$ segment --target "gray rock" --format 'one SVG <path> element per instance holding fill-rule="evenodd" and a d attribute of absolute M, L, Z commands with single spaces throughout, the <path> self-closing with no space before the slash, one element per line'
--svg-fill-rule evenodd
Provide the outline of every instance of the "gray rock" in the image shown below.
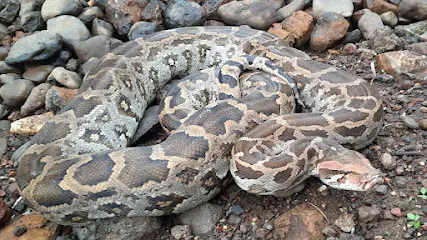
<path fill-rule="evenodd" d="M 231 205 L 229 209 L 228 210 L 226 215 L 228 215 L 232 213 L 233 214 L 241 215 L 242 214 L 245 212 L 243 208 L 239 205 Z"/>
<path fill-rule="evenodd" d="M 71 15 L 76 16 L 81 13 L 82 9 L 82 6 L 79 0 L 63 0 L 59 1 L 55 0 L 46 0 L 43 4 L 41 9 L 41 13 L 44 20 L 47 21 L 52 18 L 62 15 Z"/>
<path fill-rule="evenodd" d="M 292 13 L 297 11 L 299 10 L 303 10 L 305 5 L 306 5 L 306 0 L 294 0 L 285 6 L 277 10 L 277 21 L 280 22 L 284 20 L 286 18 L 292 15 Z"/>
<path fill-rule="evenodd" d="M 8 24 L 12 23 L 15 18 L 18 14 L 20 7 L 20 3 L 16 0 L 8 0 L 6 3 L 6 4 L 2 10 L 0 12 L 0 21 L 4 23 Z"/>
<path fill-rule="evenodd" d="M 44 60 L 50 57 L 58 51 L 61 47 L 61 36 L 57 33 L 45 30 L 19 39 L 12 47 L 6 59 L 6 63 L 11 64 L 21 63 L 31 61 L 40 60 Z"/>
<path fill-rule="evenodd" d="M 380 216 L 381 212 L 379 208 L 378 207 L 370 206 L 363 206 L 358 208 L 358 217 L 359 221 L 364 222 L 374 222 L 378 220 Z"/>
<path fill-rule="evenodd" d="M 407 25 L 397 25 L 394 30 L 394 31 L 398 36 L 405 37 L 409 37 L 414 36 L 419 39 L 423 37 L 421 36 L 427 32 L 427 20 L 423 20 L 425 21 L 421 21 Z"/>
<path fill-rule="evenodd" d="M 159 31 L 163 30 L 163 27 L 153 22 L 149 22 L 141 21 L 140 22 L 136 22 L 131 28 L 128 34 L 128 36 L 129 40 L 133 40 L 139 37 L 140 37 Z"/>
<path fill-rule="evenodd" d="M 108 0 L 94 0 L 94 6 L 96 6 L 100 8 L 101 10 L 105 11 L 107 4 Z"/>
<path fill-rule="evenodd" d="M 8 64 L 4 61 L 0 61 L 0 74 L 13 73 L 22 74 L 21 68 L 20 70 L 19 68 Z M 15 44 L 16 46 L 16 43 Z"/>
<path fill-rule="evenodd" d="M 11 121 L 7 120 L 0 120 L 0 131 L 7 131 L 7 133 L 10 129 L 11 125 Z M 1 107 L 5 105 L 0 105 L 0 109 L 3 108 Z"/>
<path fill-rule="evenodd" d="M 359 20 L 358 23 L 358 27 L 361 31 L 365 39 L 369 39 L 376 29 L 378 29 L 384 26 L 380 16 L 377 14 L 365 8 L 365 12 Z"/>
<path fill-rule="evenodd" d="M 25 101 L 34 87 L 34 83 L 28 80 L 22 79 L 18 79 L 13 82 L 7 83 L 1 87 L 0 88 L 0 96 L 3 100 L 3 103 L 9 106 L 14 107 L 18 107 L 22 105 Z"/>
<path fill-rule="evenodd" d="M 7 151 L 7 139 L 5 138 L 0 138 L 0 156 L 4 155 Z"/>
<path fill-rule="evenodd" d="M 45 95 L 45 109 L 52 112 L 56 113 L 69 104 L 73 99 L 76 94 L 77 94 L 76 89 L 68 89 L 55 86 L 54 86 L 49 89 Z"/>
<path fill-rule="evenodd" d="M 1 74 L 0 77 L 0 84 L 5 84 L 9 82 L 11 82 L 17 79 L 19 79 L 22 77 L 19 74 L 15 73 L 8 73 L 4 74 Z"/>
<path fill-rule="evenodd" d="M 33 32 L 37 30 L 45 28 L 46 23 L 45 22 L 42 17 L 40 11 L 29 11 L 22 15 L 21 20 L 21 25 L 24 31 L 27 32 Z"/>
<path fill-rule="evenodd" d="M 180 239 L 185 239 L 185 238 L 190 236 L 191 234 L 191 230 L 190 226 L 186 225 L 177 225 L 171 228 L 171 234 L 174 238 L 175 239 L 179 240 Z"/>
<path fill-rule="evenodd" d="M 248 25 L 253 28 L 266 30 L 274 23 L 277 21 L 276 16 L 277 16 L 276 12 L 282 5 L 283 1 L 279 0 L 268 0 L 264 1 L 254 0 L 245 0 L 241 1 L 233 1 L 229 3 L 222 5 L 218 8 L 218 13 L 224 22 L 230 25 Z"/>
<path fill-rule="evenodd" d="M 4 118 L 10 111 L 12 109 L 8 106 L 3 104 L 0 104 L 0 119 Z"/>
<path fill-rule="evenodd" d="M 71 45 L 87 39 L 90 37 L 90 33 L 86 26 L 77 18 L 73 16 L 64 15 L 52 18 L 47 21 L 47 30 L 51 32 L 60 34 L 62 37 L 62 39 L 66 44 Z"/>
<path fill-rule="evenodd" d="M 16 150 L 15 151 L 12 155 L 11 158 L 12 161 L 20 163 L 19 162 L 20 158 L 23 153 L 31 144 L 31 142 L 29 141 L 27 142 L 21 146 Z"/>
<path fill-rule="evenodd" d="M 353 0 L 313 0 L 313 13 L 315 18 L 320 18 L 323 14 L 327 12 L 331 12 L 339 14 L 345 17 L 349 17 L 352 15 L 354 8 L 352 1 Z"/>
<path fill-rule="evenodd" d="M 383 52 L 395 50 L 397 48 L 402 44 L 400 38 L 394 34 L 392 29 L 391 28 L 387 26 L 383 26 L 383 27 L 376 29 L 370 37 L 369 42 L 369 46 L 378 53 L 383 53 Z"/>
<path fill-rule="evenodd" d="M 82 82 L 82 78 L 80 74 L 67 70 L 63 67 L 57 67 L 52 70 L 52 71 L 48 77 L 47 80 L 49 82 L 55 81 L 63 85 L 68 88 L 74 89 L 78 89 L 80 86 Z"/>
<path fill-rule="evenodd" d="M 397 164 L 397 162 L 393 156 L 392 156 L 388 153 L 384 153 L 380 158 L 380 162 L 384 168 L 388 170 L 392 170 L 396 168 Z"/>
<path fill-rule="evenodd" d="M 165 15 L 165 24 L 170 28 L 193 26 L 201 25 L 203 23 L 205 16 L 205 10 L 198 4 L 194 2 L 176 2 L 166 8 Z"/>
<path fill-rule="evenodd" d="M 375 191 L 380 195 L 386 195 L 388 190 L 386 185 L 382 184 L 380 185 L 379 185 L 375 187 Z"/>
<path fill-rule="evenodd" d="M 86 75 L 92 68 L 98 64 L 100 60 L 98 59 L 100 58 L 91 58 L 88 60 L 83 64 L 82 64 L 80 69 L 82 74 L 82 75 Z"/>
<path fill-rule="evenodd" d="M 8 54 L 10 50 L 10 47 L 4 46 L 2 47 L 0 47 L 0 61 L 4 61 Z M 0 31 L 1 33 L 1 29 Z"/>
<path fill-rule="evenodd" d="M 408 181 L 408 179 L 406 177 L 402 176 L 397 176 L 393 179 L 392 183 L 395 187 L 402 188 L 403 188 L 407 187 Z"/>
<path fill-rule="evenodd" d="M 399 14 L 401 17 L 417 21 L 426 20 L 427 18 L 427 1 L 425 0 L 402 0 L 399 4 L 398 8 Z"/>
<path fill-rule="evenodd" d="M 69 59 L 66 65 L 65 66 L 66 69 L 72 71 L 77 71 L 80 65 L 80 61 L 77 59 Z"/>
<path fill-rule="evenodd" d="M 99 19 L 95 18 L 92 22 L 92 35 L 95 36 L 99 35 L 112 36 L 114 32 L 114 28 L 112 24 L 106 21 Z"/>
<path fill-rule="evenodd" d="M 20 109 L 21 116 L 27 116 L 33 113 L 37 110 L 43 108 L 45 104 L 45 96 L 47 92 L 51 87 L 52 85 L 48 83 L 43 83 L 31 89 L 31 92 L 27 98 L 27 99 Z"/>
<path fill-rule="evenodd" d="M 228 218 L 228 223 L 235 225 L 240 224 L 242 220 L 242 218 L 234 214 L 231 214 Z"/>
<path fill-rule="evenodd" d="M 46 0 L 19 0 L 20 4 L 20 8 L 19 15 L 21 18 L 26 12 L 33 11 L 40 11 L 42 6 L 45 1 Z"/>
<path fill-rule="evenodd" d="M 182 224 L 190 225 L 192 229 L 194 234 L 197 235 L 205 234 L 210 232 L 214 229 L 217 222 L 221 216 L 222 206 L 216 205 L 209 203 L 205 203 L 185 212 L 180 214 L 178 218 Z"/>
<path fill-rule="evenodd" d="M 45 82 L 47 79 L 47 78 L 52 71 L 55 67 L 56 66 L 50 65 L 43 65 L 39 66 L 27 69 L 23 74 L 23 78 L 32 81 L 36 84 Z"/>
<path fill-rule="evenodd" d="M 410 117 L 406 116 L 403 116 L 402 114 L 401 118 L 407 127 L 413 129 L 418 129 L 419 127 L 419 125 L 417 121 Z"/>
<path fill-rule="evenodd" d="M 105 18 L 105 14 L 103 12 L 100 8 L 95 6 L 96 7 L 88 7 L 83 9 L 83 12 L 77 17 L 86 25 L 87 25 L 91 24 L 93 20 L 97 18 L 99 19 L 103 19 Z"/>
<path fill-rule="evenodd" d="M 95 36 L 88 39 L 84 41 L 79 42 L 79 43 L 74 45 L 74 49 L 81 63 L 83 63 L 93 57 L 100 58 L 115 48 L 122 44 L 121 40 L 101 35 L 99 36 Z"/>
<path fill-rule="evenodd" d="M 6 25 L 0 23 L 0 39 L 3 39 L 7 34 L 7 26 L 4 26 Z"/>
<path fill-rule="evenodd" d="M 392 28 L 396 26 L 398 22 L 398 19 L 396 15 L 392 12 L 385 12 L 380 15 L 380 17 L 384 24 Z"/>

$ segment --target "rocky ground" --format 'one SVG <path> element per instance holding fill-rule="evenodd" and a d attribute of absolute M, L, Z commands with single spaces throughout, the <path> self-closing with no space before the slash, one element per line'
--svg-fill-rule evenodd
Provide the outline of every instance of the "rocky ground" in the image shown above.
<path fill-rule="evenodd" d="M 326 239 L 330 240 L 387 239 L 427 239 L 427 152 L 426 148 L 427 126 L 427 0 L 296 0 L 292 1 L 274 0 L 250 0 L 237 1 L 225 0 L 172 1 L 120 0 L 115 1 L 99 0 L 6 0 L 0 2 L 0 229 L 0 239 L 82 239 L 91 235 L 81 230 L 50 223 L 36 213 L 27 216 L 29 210 L 22 201 L 17 201 L 19 193 L 16 181 L 16 169 L 21 148 L 44 122 L 74 97 L 86 72 L 97 63 L 99 58 L 124 42 L 163 29 L 196 25 L 245 25 L 268 31 L 286 40 L 291 45 L 308 52 L 313 59 L 345 69 L 371 82 L 383 98 L 385 111 L 384 126 L 375 142 L 361 152 L 371 160 L 374 166 L 383 172 L 386 182 L 367 192 L 340 191 L 324 186 L 318 179 L 310 179 L 304 190 L 288 198 L 262 197 L 248 194 L 232 183 L 210 202 L 177 216 L 164 217 L 157 221 L 146 221 L 144 227 L 134 229 L 136 234 L 144 229 L 157 229 L 142 239 Z M 162 139 L 165 135 L 154 129 L 156 139 Z M 105 234 L 111 239 L 118 239 L 117 235 Z"/>

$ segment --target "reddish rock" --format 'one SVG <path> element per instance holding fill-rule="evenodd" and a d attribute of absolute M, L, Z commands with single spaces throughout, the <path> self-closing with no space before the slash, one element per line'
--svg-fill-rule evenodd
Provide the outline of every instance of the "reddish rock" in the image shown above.
<path fill-rule="evenodd" d="M 392 208 L 390 211 L 392 215 L 399 217 L 403 216 L 402 215 L 401 209 L 399 208 Z"/>
<path fill-rule="evenodd" d="M 287 211 L 275 219 L 274 224 L 274 229 L 271 236 L 277 239 L 291 240 L 298 239 L 323 240 L 324 236 L 322 232 L 326 225 L 326 221 L 322 214 L 315 208 L 307 203 L 303 203 Z"/>
<path fill-rule="evenodd" d="M 345 18 L 338 14 L 332 13 L 326 13 L 318 20 L 315 26 L 311 37 L 310 44 L 312 51 L 323 51 L 328 48 L 333 46 L 344 37 L 350 25 L 348 21 Z"/>
<path fill-rule="evenodd" d="M 0 197 L 0 224 L 4 224 L 8 222 L 11 219 L 12 215 L 12 211 Z"/>
<path fill-rule="evenodd" d="M 416 43 L 409 45 L 405 46 L 407 50 L 409 50 L 418 53 L 418 54 L 427 55 L 427 42 L 419 42 L 421 43 Z"/>
<path fill-rule="evenodd" d="M 369 9 L 373 12 L 374 12 L 380 15 L 381 14 L 387 12 L 392 12 L 397 15 L 398 9 L 399 8 L 395 5 L 384 0 L 375 0 Z"/>
<path fill-rule="evenodd" d="M 309 39 L 314 26 L 314 21 L 313 17 L 309 14 L 303 11 L 296 11 L 298 12 L 294 12 L 291 16 L 287 18 L 282 22 L 282 26 L 284 30 L 289 32 L 289 36 L 294 39 L 294 46 L 297 47 L 304 45 Z"/>
<path fill-rule="evenodd" d="M 420 55 L 410 51 L 405 50 L 403 51 L 397 51 L 382 53 L 377 56 L 377 66 L 380 71 L 384 71 L 393 75 L 395 78 L 400 79 L 408 78 L 409 77 L 416 80 L 418 82 L 423 82 L 427 81 L 427 55 Z"/>
<path fill-rule="evenodd" d="M 148 5 L 149 1 L 147 0 L 108 0 L 108 3 L 106 7 L 106 15 L 109 22 L 113 24 L 117 31 L 120 35 L 124 35 L 128 33 L 133 23 L 137 22 L 141 20 L 141 14 L 145 7 Z"/>
<path fill-rule="evenodd" d="M 290 33 L 282 28 L 282 25 L 279 23 L 273 23 L 271 27 L 268 30 L 268 32 L 275 35 L 280 38 L 285 40 L 291 45 L 295 44 L 294 43 L 294 40 L 290 37 Z"/>
<path fill-rule="evenodd" d="M 57 234 L 57 230 L 58 226 L 55 224 L 47 221 L 43 216 L 39 215 L 23 215 L 18 219 L 14 221 L 10 224 L 0 230 L 0 239 L 15 240 L 50 240 L 55 239 Z M 20 235 L 16 236 L 15 234 L 17 230 L 15 229 L 23 229 L 23 231 L 19 231 Z"/>

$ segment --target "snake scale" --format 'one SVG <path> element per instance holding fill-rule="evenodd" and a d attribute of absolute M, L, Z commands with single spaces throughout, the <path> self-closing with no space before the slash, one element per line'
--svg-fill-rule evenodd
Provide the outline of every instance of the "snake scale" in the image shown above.
<path fill-rule="evenodd" d="M 18 184 L 27 203 L 53 221 L 64 224 L 83 224 L 88 221 L 101 218 L 163 215 L 182 212 L 210 199 L 218 193 L 225 183 L 229 169 L 240 187 L 252 193 L 284 196 L 300 189 L 305 179 L 314 175 L 333 187 L 354 190 L 367 190 L 380 180 L 379 171 L 372 167 L 367 159 L 357 152 L 343 147 L 359 149 L 371 144 L 382 124 L 383 111 L 377 91 L 362 79 L 329 65 L 312 60 L 303 52 L 287 46 L 284 41 L 269 33 L 244 27 L 190 27 L 163 31 L 124 44 L 102 58 L 101 62 L 87 74 L 76 98 L 50 121 L 32 138 L 30 146 L 21 156 L 18 171 Z M 210 74 L 198 71 L 222 65 L 233 56 L 257 56 L 267 58 L 286 72 L 297 82 L 301 101 L 305 106 L 302 113 L 288 113 L 295 99 L 289 100 L 291 83 L 276 79 L 271 89 L 267 83 L 248 80 L 249 85 L 262 86 L 257 90 L 252 90 L 236 99 L 226 91 L 235 91 L 236 84 L 226 78 L 217 87 L 219 103 L 202 107 L 189 117 L 163 142 L 154 146 L 126 147 L 143 116 L 144 111 L 154 98 L 156 92 L 172 78 L 195 74 L 200 78 L 206 78 Z M 168 107 L 181 117 L 176 109 L 180 95 L 166 100 Z M 237 67 L 224 65 L 220 70 L 225 77 Z"/>

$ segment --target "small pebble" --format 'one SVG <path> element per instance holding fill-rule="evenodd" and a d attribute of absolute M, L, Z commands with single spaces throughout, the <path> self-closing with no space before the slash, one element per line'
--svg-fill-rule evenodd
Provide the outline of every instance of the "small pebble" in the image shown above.
<path fill-rule="evenodd" d="M 401 166 L 397 166 L 399 167 L 396 167 L 395 171 L 397 176 L 399 176 L 403 175 L 404 171 L 404 168 Z"/>
<path fill-rule="evenodd" d="M 395 169 L 397 164 L 396 160 L 388 153 L 385 153 L 381 156 L 380 161 L 382 165 L 385 169 L 390 170 Z"/>
<path fill-rule="evenodd" d="M 411 88 L 412 86 L 412 81 L 408 80 L 403 80 L 400 84 L 400 88 L 404 90 L 407 90 Z"/>
<path fill-rule="evenodd" d="M 191 235 L 191 229 L 189 225 L 177 225 L 171 228 L 171 235 L 176 239 L 182 239 L 190 235 Z"/>
<path fill-rule="evenodd" d="M 381 195 L 386 195 L 387 193 L 387 186 L 385 185 L 378 185 L 375 189 L 376 192 Z"/>
<path fill-rule="evenodd" d="M 420 128 L 423 130 L 427 130 L 427 119 L 421 119 L 418 123 Z M 422 107 L 423 108 L 422 106 L 420 109 L 420 111 Z"/>
<path fill-rule="evenodd" d="M 392 214 L 390 210 L 384 210 L 382 214 L 383 218 L 383 219 L 390 220 L 394 220 L 394 216 Z"/>
<path fill-rule="evenodd" d="M 13 232 L 14 234 L 14 236 L 20 236 L 24 234 L 27 230 L 28 229 L 24 226 L 19 226 L 15 227 Z"/>
<path fill-rule="evenodd" d="M 256 230 L 256 236 L 262 239 L 266 239 L 265 238 L 269 232 L 268 230 L 263 228 L 260 228 Z"/>
<path fill-rule="evenodd" d="M 401 118 L 404 122 L 407 127 L 413 129 L 418 129 L 419 127 L 418 123 L 413 118 L 406 116 L 401 116 Z"/>
<path fill-rule="evenodd" d="M 399 208 L 392 208 L 390 211 L 392 215 L 399 217 L 403 216 L 402 215 L 401 209 Z"/>
<path fill-rule="evenodd" d="M 244 213 L 245 212 L 243 208 L 239 205 L 231 205 L 227 213 L 232 213 L 238 215 L 240 215 Z"/>
<path fill-rule="evenodd" d="M 231 214 L 228 218 L 228 223 L 233 224 L 240 224 L 242 220 L 241 217 L 237 216 L 238 215 Z"/>

